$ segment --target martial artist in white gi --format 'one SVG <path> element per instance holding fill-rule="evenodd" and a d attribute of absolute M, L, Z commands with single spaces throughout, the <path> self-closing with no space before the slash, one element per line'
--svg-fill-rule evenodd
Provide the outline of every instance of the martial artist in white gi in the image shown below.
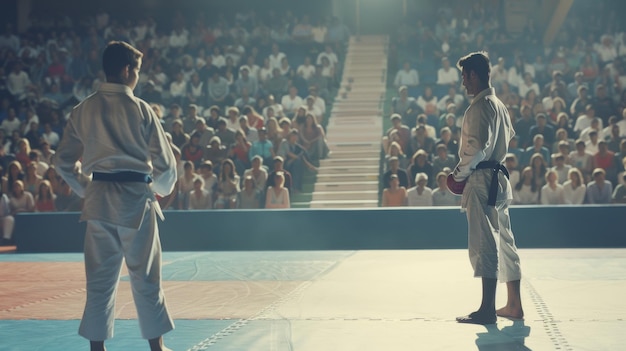
<path fill-rule="evenodd" d="M 161 284 L 161 249 L 156 216 L 163 217 L 154 193 L 165 196 L 171 193 L 177 178 L 175 159 L 161 124 L 149 104 L 133 95 L 133 90 L 137 84 L 142 55 L 138 50 L 123 42 L 110 42 L 103 54 L 103 68 L 108 80 L 98 90 L 73 109 L 54 160 L 57 171 L 76 193 L 85 199 L 81 220 L 88 221 L 84 250 L 87 285 L 87 301 L 78 334 L 91 341 L 91 350 L 104 350 L 104 340 L 113 337 L 115 299 L 122 261 L 126 261 L 142 335 L 149 343 L 152 350 L 168 350 L 163 345 L 161 336 L 175 327 L 167 310 Z M 76 171 L 77 160 L 82 160 L 82 170 Z M 92 180 L 86 183 L 80 179 L 92 175 Z"/>
<path fill-rule="evenodd" d="M 490 86 L 490 64 L 486 53 L 471 53 L 459 60 L 458 67 L 462 71 L 463 83 L 469 94 L 475 96 L 465 113 L 461 133 L 459 157 L 460 161 L 448 180 L 453 192 L 462 193 L 462 207 L 466 212 L 468 223 L 469 256 L 476 277 L 482 277 L 483 293 L 482 304 L 478 310 L 467 316 L 457 318 L 458 323 L 491 324 L 496 322 L 496 315 L 518 319 L 523 318 L 520 291 L 521 269 L 510 221 L 508 207 L 512 199 L 512 190 L 508 178 L 508 172 L 503 164 L 508 149 L 508 145 L 515 133 L 506 107 L 496 96 L 495 89 Z M 503 282 L 507 282 L 508 301 L 506 306 L 496 311 L 495 306 L 496 284 L 498 279 Z"/>

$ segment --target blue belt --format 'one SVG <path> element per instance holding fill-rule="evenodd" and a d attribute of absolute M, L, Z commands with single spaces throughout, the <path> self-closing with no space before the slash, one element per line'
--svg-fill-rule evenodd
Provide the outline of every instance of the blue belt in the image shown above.
<path fill-rule="evenodd" d="M 494 160 L 489 161 L 483 161 L 479 163 L 476 167 L 476 169 L 492 169 L 492 177 L 489 191 L 488 200 L 488 206 L 495 206 L 497 196 L 498 192 L 498 172 L 502 171 L 508 180 L 509 177 L 509 173 L 505 166 Z"/>
<path fill-rule="evenodd" d="M 150 184 L 153 180 L 149 174 L 131 171 L 120 171 L 122 172 L 107 173 L 97 172 L 93 172 L 92 176 L 92 180 L 96 181 L 117 182 L 137 182 Z"/>

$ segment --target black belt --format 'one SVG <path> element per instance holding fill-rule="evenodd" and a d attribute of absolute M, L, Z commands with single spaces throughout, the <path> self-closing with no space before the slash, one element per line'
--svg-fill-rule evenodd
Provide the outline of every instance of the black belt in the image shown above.
<path fill-rule="evenodd" d="M 476 169 L 492 169 L 492 178 L 489 191 L 488 200 L 488 206 L 495 206 L 497 196 L 498 192 L 498 172 L 502 171 L 508 180 L 510 174 L 504 165 L 494 160 L 489 161 L 483 161 L 479 163 L 476 167 Z"/>
<path fill-rule="evenodd" d="M 137 182 L 150 184 L 153 180 L 149 174 L 131 171 L 123 171 L 119 172 L 112 173 L 92 172 L 92 180 L 96 181 L 119 182 Z"/>

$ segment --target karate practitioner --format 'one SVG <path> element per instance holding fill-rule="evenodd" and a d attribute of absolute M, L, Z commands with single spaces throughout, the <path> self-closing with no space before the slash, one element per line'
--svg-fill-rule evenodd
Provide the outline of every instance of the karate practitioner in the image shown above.
<path fill-rule="evenodd" d="M 510 221 L 508 207 L 512 199 L 512 190 L 508 178 L 508 172 L 503 164 L 508 150 L 508 144 L 515 134 L 506 107 L 496 96 L 495 90 L 490 83 L 490 64 L 486 53 L 478 52 L 467 55 L 460 59 L 457 65 L 462 72 L 463 85 L 474 98 L 465 113 L 460 141 L 459 162 L 453 173 L 448 176 L 449 188 L 454 192 L 462 195 L 462 207 L 466 212 L 468 224 L 469 257 L 476 277 L 482 277 L 482 302 L 478 310 L 466 316 L 456 318 L 459 323 L 494 324 L 498 316 L 515 319 L 523 318 L 520 290 L 521 269 Z M 498 280 L 507 283 L 508 296 L 507 305 L 496 311 L 495 306 L 496 285 Z"/>
<path fill-rule="evenodd" d="M 161 249 L 156 217 L 164 218 L 153 193 L 165 196 L 171 193 L 177 178 L 175 159 L 160 122 L 148 103 L 134 96 L 133 91 L 137 83 L 142 60 L 142 53 L 125 42 L 110 42 L 104 51 L 102 59 L 107 82 L 102 84 L 97 91 L 74 108 L 68 121 L 55 160 L 57 171 L 78 195 L 85 198 L 81 220 L 88 221 L 84 250 L 87 287 L 87 301 L 78 333 L 90 341 L 92 351 L 105 350 L 104 340 L 113 337 L 115 299 L 122 261 L 126 261 L 143 339 L 148 339 L 151 350 L 170 350 L 163 346 L 162 335 L 175 328 L 168 312 L 161 284 Z M 93 180 L 85 182 L 81 180 L 90 175 Z M 82 170 L 77 165 L 78 160 L 82 160 Z"/>

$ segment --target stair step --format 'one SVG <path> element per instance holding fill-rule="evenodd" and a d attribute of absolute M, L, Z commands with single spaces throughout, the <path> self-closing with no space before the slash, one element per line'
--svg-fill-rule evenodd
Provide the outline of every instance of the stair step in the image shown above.
<path fill-rule="evenodd" d="M 316 183 L 314 188 L 314 192 L 321 191 L 378 191 L 379 185 L 379 181 L 363 181 L 359 182 L 340 183 L 336 182 L 328 183 L 320 182 Z"/>
<path fill-rule="evenodd" d="M 342 191 L 320 192 L 314 192 L 312 201 L 337 200 L 369 200 L 378 199 L 378 191 L 372 190 L 367 191 Z"/>
<path fill-rule="evenodd" d="M 372 208 L 378 206 L 378 200 L 335 200 L 329 201 L 325 200 L 323 201 L 311 201 L 310 206 L 312 208 Z"/>

